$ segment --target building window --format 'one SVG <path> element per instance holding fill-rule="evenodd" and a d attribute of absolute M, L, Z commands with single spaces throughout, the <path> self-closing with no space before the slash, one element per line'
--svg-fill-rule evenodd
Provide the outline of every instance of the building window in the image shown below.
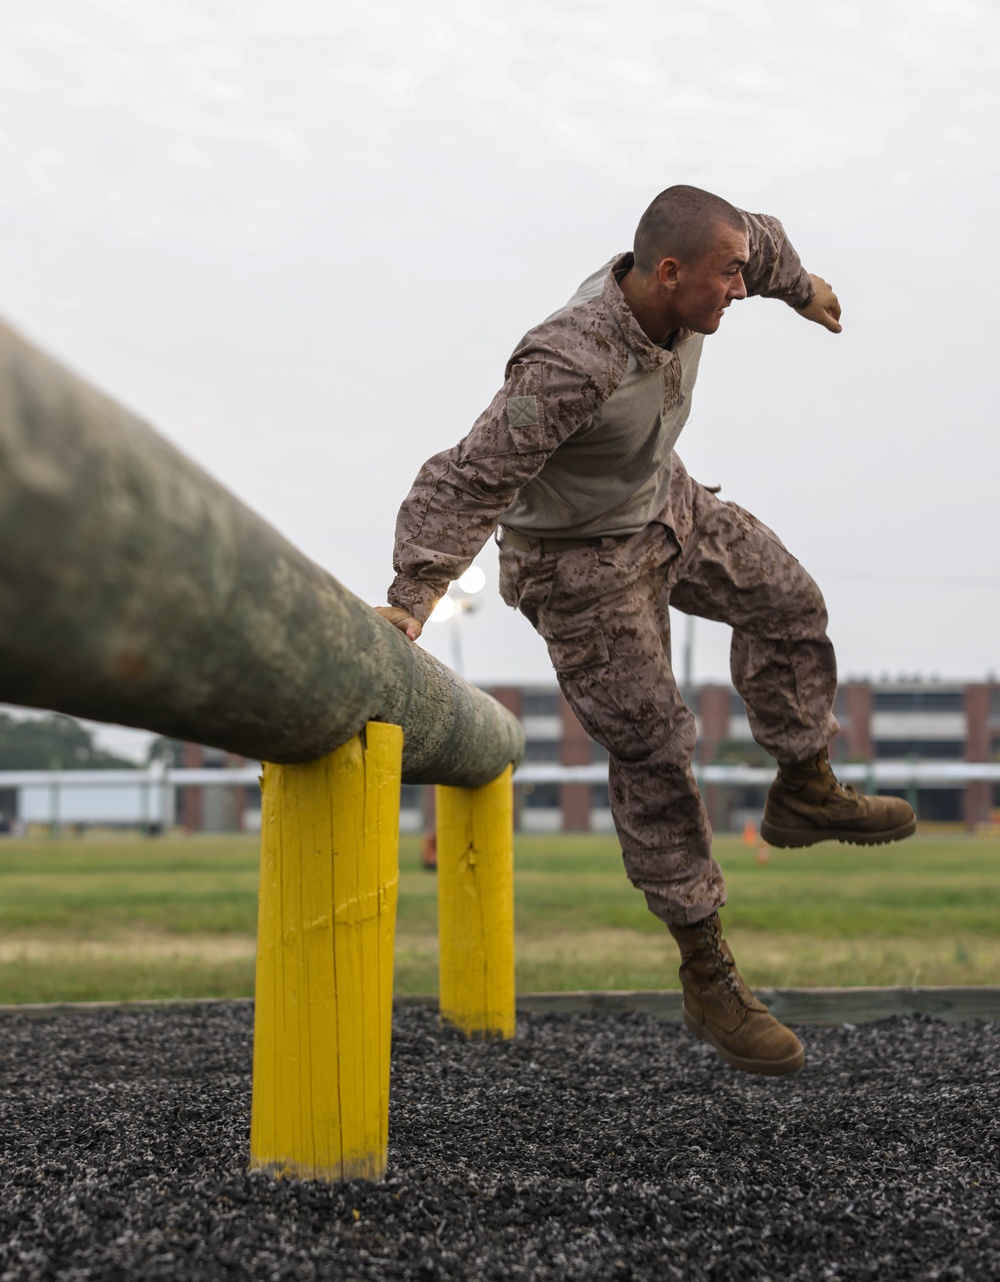
<path fill-rule="evenodd" d="M 524 762 L 546 762 L 550 763 L 559 762 L 560 758 L 560 742 L 552 740 L 526 740 Z"/>
<path fill-rule="evenodd" d="M 955 689 L 945 690 L 925 689 L 903 690 L 883 690 L 874 691 L 873 701 L 874 711 L 917 712 L 964 712 L 964 691 Z"/>
<path fill-rule="evenodd" d="M 561 804 L 560 791 L 560 785 L 548 783 L 544 784 L 528 784 L 521 785 L 521 791 L 524 807 L 531 809 L 559 809 Z"/>
<path fill-rule="evenodd" d="M 522 717 L 537 716 L 551 716 L 559 714 L 559 690 L 532 691 L 527 689 L 522 696 Z"/>
<path fill-rule="evenodd" d="M 610 802 L 608 785 L 592 785 L 590 791 L 590 804 L 593 809 L 604 810 L 610 809 Z"/>
<path fill-rule="evenodd" d="M 965 745 L 962 740 L 882 739 L 874 742 L 874 754 L 876 758 L 903 760 L 910 758 L 937 760 L 963 760 Z"/>

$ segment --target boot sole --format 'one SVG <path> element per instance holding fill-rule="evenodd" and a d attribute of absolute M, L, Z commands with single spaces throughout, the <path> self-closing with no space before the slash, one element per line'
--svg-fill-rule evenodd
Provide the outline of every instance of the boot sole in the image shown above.
<path fill-rule="evenodd" d="M 858 845 L 881 845 L 901 840 L 912 835 L 916 829 L 916 819 L 894 829 L 875 832 L 802 828 L 779 828 L 763 820 L 759 831 L 762 839 L 776 848 L 795 848 L 809 846 L 829 841 Z"/>
<path fill-rule="evenodd" d="M 682 1008 L 683 1022 L 692 1034 L 711 1045 L 727 1063 L 738 1070 L 754 1074 L 773 1076 L 785 1075 L 800 1070 L 804 1063 L 804 1051 L 801 1047 L 796 1053 L 782 1060 L 763 1060 L 749 1059 L 735 1055 L 724 1047 L 711 1033 L 706 1026 L 692 1017 L 686 1008 Z"/>

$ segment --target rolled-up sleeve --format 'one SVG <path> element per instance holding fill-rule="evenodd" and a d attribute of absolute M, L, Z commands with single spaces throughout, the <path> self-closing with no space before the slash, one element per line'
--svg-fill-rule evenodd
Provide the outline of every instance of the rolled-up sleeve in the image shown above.
<path fill-rule="evenodd" d="M 805 307 L 812 299 L 815 291 L 809 275 L 803 267 L 799 256 L 791 244 L 780 221 L 768 215 L 747 213 L 742 213 L 747 223 L 749 239 L 749 260 L 743 274 L 748 294 L 779 298 L 795 308 Z"/>

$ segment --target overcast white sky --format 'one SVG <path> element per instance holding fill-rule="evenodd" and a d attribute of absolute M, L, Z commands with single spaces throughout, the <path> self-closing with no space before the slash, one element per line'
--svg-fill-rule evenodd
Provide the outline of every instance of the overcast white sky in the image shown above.
<path fill-rule="evenodd" d="M 1000 463 L 996 384 L 1000 129 L 1000 6 L 980 0 L 892 0 L 814 5 L 795 0 L 527 0 L 305 3 L 237 0 L 7 0 L 0 15 L 0 313 L 57 356 L 144 416 L 360 596 L 378 603 L 389 580 L 394 514 L 422 460 L 461 437 L 498 387 L 511 345 L 614 252 L 629 246 L 637 217 L 657 190 L 689 181 L 781 219 L 809 268 L 832 281 L 844 305 L 844 334 L 833 337 L 776 302 L 750 300 L 735 307 L 706 347 L 693 415 L 678 448 L 691 471 L 771 524 L 825 587 L 842 675 L 980 677 L 1000 666 L 1000 586 L 996 509 Z M 480 558 L 492 584 L 462 627 L 466 674 L 478 681 L 549 679 L 545 648 L 492 591 L 496 565 L 489 548 Z M 696 624 L 695 678 L 727 679 L 727 633 Z M 428 630 L 428 646 L 449 661 L 448 626 Z"/>

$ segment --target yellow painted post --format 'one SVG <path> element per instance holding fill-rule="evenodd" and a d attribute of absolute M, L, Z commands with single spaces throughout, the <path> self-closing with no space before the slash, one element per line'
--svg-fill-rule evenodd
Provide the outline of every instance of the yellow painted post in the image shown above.
<path fill-rule="evenodd" d="M 436 790 L 440 1008 L 441 1016 L 470 1036 L 511 1038 L 515 1033 L 513 873 L 513 804 L 512 767 L 508 767 L 497 779 L 475 790 L 441 785 Z"/>
<path fill-rule="evenodd" d="M 398 726 L 369 722 L 364 733 L 319 761 L 263 768 L 262 845 L 255 1011 L 250 1166 L 273 1174 L 315 1179 L 382 1178 L 386 1167 L 395 913 L 398 887 L 398 834 L 402 733 Z"/>

